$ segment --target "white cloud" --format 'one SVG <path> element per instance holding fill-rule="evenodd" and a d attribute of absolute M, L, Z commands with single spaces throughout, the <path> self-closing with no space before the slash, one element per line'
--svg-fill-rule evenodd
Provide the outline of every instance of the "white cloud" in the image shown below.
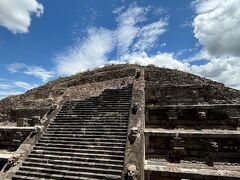
<path fill-rule="evenodd" d="M 155 13 L 155 17 L 156 15 L 159 20 L 154 22 L 146 22 L 147 18 L 151 15 L 151 11 L 152 7 L 140 7 L 133 3 L 128 8 L 122 7 L 115 10 L 114 9 L 114 13 L 117 14 L 116 21 L 117 25 L 116 29 L 112 29 L 100 28 L 98 29 L 94 28 L 90 28 L 88 31 L 87 37 L 81 41 L 78 42 L 63 52 L 57 54 L 54 60 L 56 64 L 56 71 L 61 75 L 69 75 L 97 67 L 101 66 L 108 63 L 108 54 L 111 53 L 116 55 L 116 57 L 121 58 L 126 55 L 131 54 L 140 54 L 147 50 L 155 45 L 158 39 L 166 30 L 167 23 L 167 19 L 162 17 L 162 13 Z M 160 44 L 161 48 L 163 46 Z"/>
<path fill-rule="evenodd" d="M 153 47 L 155 44 L 155 43 L 159 37 L 160 36 L 164 33 L 166 32 L 166 27 L 168 24 L 166 19 L 160 19 L 159 21 L 155 22 L 152 23 L 145 26 L 140 29 L 140 31 L 137 36 L 138 36 L 137 42 L 134 44 L 133 48 L 138 51 L 138 50 L 143 51 Z"/>
<path fill-rule="evenodd" d="M 216 57 L 225 56 L 236 56 L 240 57 L 240 5 L 239 0 L 199 0 L 195 1 L 194 5 L 196 9 L 197 16 L 194 19 L 193 25 L 195 37 L 199 40 L 199 43 L 203 45 L 207 52 L 211 55 Z"/>
<path fill-rule="evenodd" d="M 240 89 L 240 72 L 239 74 L 240 66 L 240 60 L 239 58 L 231 57 L 225 57 L 224 59 L 220 58 L 215 58 L 206 64 L 202 65 L 193 65 L 191 68 L 191 72 L 204 76 L 217 81 L 222 82 L 228 86 Z"/>
<path fill-rule="evenodd" d="M 45 82 L 50 78 L 55 76 L 52 74 L 55 74 L 51 71 L 48 71 L 41 67 L 35 66 L 29 66 L 22 72 L 25 74 L 34 76 L 38 78 L 39 78 L 43 79 L 41 80 Z"/>
<path fill-rule="evenodd" d="M 38 18 L 39 17 L 43 14 L 43 6 L 35 0 L 0 0 L 0 25 L 7 28 L 8 29 L 12 32 L 15 33 L 27 33 L 31 22 L 31 16 L 34 12 Z"/>
<path fill-rule="evenodd" d="M 70 75 L 76 73 L 80 71 L 86 71 L 87 69 L 91 69 L 97 67 L 98 67 L 106 63 L 107 59 L 106 57 L 109 52 L 111 52 L 114 47 L 114 39 L 113 37 L 114 35 L 112 31 L 105 29 L 93 29 L 95 28 L 88 30 L 88 35 L 86 39 L 85 38 L 82 42 L 78 42 L 75 46 L 71 47 L 65 52 L 61 53 L 57 55 L 55 61 L 57 64 L 56 69 L 59 74 Z"/>
<path fill-rule="evenodd" d="M 12 63 L 14 64 L 10 64 L 7 66 L 7 70 L 12 73 L 15 73 L 22 69 L 26 67 L 26 65 L 22 63 Z"/>
<path fill-rule="evenodd" d="M 35 87 L 37 87 L 37 85 L 35 84 L 33 85 L 26 82 L 20 81 L 15 81 L 3 79 L 0 79 L 0 99 L 1 99 L 10 95 L 14 95 L 23 93 L 27 90 L 31 89 Z"/>
<path fill-rule="evenodd" d="M 148 12 L 147 8 L 140 7 L 134 4 L 133 4 L 124 12 L 121 11 L 121 14 L 116 18 L 118 23 L 118 27 L 116 31 L 117 37 L 117 45 L 118 51 L 122 54 L 126 53 L 136 37 L 140 29 L 140 27 L 136 25 L 138 25 L 138 23 L 143 22 L 145 18 L 145 14 Z"/>
<path fill-rule="evenodd" d="M 158 67 L 163 67 L 167 68 L 176 69 L 184 71 L 189 71 L 189 64 L 187 63 L 183 63 L 179 61 L 173 57 L 173 54 L 169 53 L 157 53 L 156 55 L 150 56 L 146 53 L 144 52 L 140 52 L 142 53 L 128 54 L 123 56 L 118 60 L 113 60 L 108 62 L 111 64 L 118 64 L 122 63 L 137 64 L 145 66 L 152 64 Z"/>
<path fill-rule="evenodd" d="M 37 66 L 30 66 L 23 63 L 12 63 L 14 64 L 10 64 L 7 66 L 7 70 L 12 73 L 25 73 L 23 74 L 34 76 L 38 78 L 42 79 L 42 81 L 46 82 L 48 79 L 54 77 L 54 73 L 53 71 L 49 71 L 41 67 Z"/>
<path fill-rule="evenodd" d="M 10 91 L 8 90 L 9 91 L 0 90 L 0 100 L 6 97 L 11 95 L 15 95 L 23 93 L 24 92 L 19 91 L 15 91 L 15 90 Z"/>
<path fill-rule="evenodd" d="M 240 76 L 238 72 L 240 71 L 240 10 L 240 5 L 238 0 L 198 0 L 193 3 L 196 11 L 196 16 L 193 21 L 194 33 L 195 36 L 203 47 L 197 54 L 185 60 L 185 61 L 190 62 L 204 59 L 209 61 L 203 65 L 195 65 L 191 66 L 191 71 L 196 74 L 198 74 L 223 83 L 228 86 L 240 89 Z"/>

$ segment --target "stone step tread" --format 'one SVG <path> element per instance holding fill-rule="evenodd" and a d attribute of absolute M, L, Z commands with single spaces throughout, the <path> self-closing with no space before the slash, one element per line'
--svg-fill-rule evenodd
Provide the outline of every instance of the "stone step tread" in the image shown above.
<path fill-rule="evenodd" d="M 40 180 L 40 178 L 35 177 L 35 176 L 21 175 L 17 175 L 15 174 L 12 178 L 12 180 L 38 180 L 39 179 Z M 55 180 L 53 179 L 47 178 L 49 179 L 47 180 Z"/>
<path fill-rule="evenodd" d="M 117 131 L 119 132 L 113 131 L 102 131 L 86 130 L 74 130 L 76 131 L 70 130 L 56 130 L 58 129 L 54 130 L 48 129 L 47 131 L 50 135 L 50 133 L 53 134 L 65 134 L 80 135 L 85 134 L 100 135 L 126 135 L 126 131 Z"/>
<path fill-rule="evenodd" d="M 94 118 L 95 117 L 89 118 L 79 118 L 71 117 L 73 118 L 68 118 L 54 119 L 55 122 L 67 121 L 71 120 L 72 121 L 78 121 L 85 122 L 85 121 L 89 122 L 94 121 L 99 122 L 97 121 L 104 122 L 113 122 L 115 121 L 128 122 L 128 118 L 127 117 L 125 118 L 101 118 L 100 117 Z"/>
<path fill-rule="evenodd" d="M 108 139 L 110 137 L 114 139 L 126 139 L 126 134 L 125 136 L 123 135 L 106 134 L 98 135 L 100 134 L 93 135 L 95 134 L 75 134 L 77 135 L 73 134 L 56 134 L 46 133 L 42 135 L 44 136 L 42 137 L 75 137 L 84 138 L 82 137 L 87 138 L 99 138 L 106 137 L 106 135 L 107 135 Z"/>
<path fill-rule="evenodd" d="M 97 142 L 118 142 L 116 143 L 121 142 L 126 142 L 126 138 L 124 139 L 119 139 L 103 138 L 83 138 L 77 137 L 79 138 L 69 137 L 54 137 L 56 136 L 50 137 L 43 137 L 42 135 L 41 140 L 68 140 L 70 142 L 78 140 L 76 141 L 80 142 L 82 141 Z"/>
<path fill-rule="evenodd" d="M 56 169 L 52 169 L 52 168 L 57 168 L 57 166 L 55 167 L 54 166 L 51 168 L 52 167 L 47 168 L 39 167 L 35 167 L 23 166 L 19 168 L 19 170 L 35 172 L 41 172 L 45 173 L 54 174 L 56 173 L 60 175 L 60 174 L 65 175 L 80 176 L 85 174 L 86 173 L 93 173 L 93 175 L 97 175 L 97 173 L 101 174 L 103 176 L 116 176 L 121 177 L 121 172 L 123 171 L 117 170 L 115 171 L 117 172 L 112 171 L 111 173 L 106 171 L 106 169 L 94 168 L 78 168 L 82 170 L 80 171 L 76 171 L 65 169 L 67 170 Z"/>
<path fill-rule="evenodd" d="M 78 175 L 79 176 L 62 175 L 58 174 L 57 172 L 55 173 L 48 173 L 38 172 L 26 171 L 20 170 L 15 174 L 18 175 L 24 175 L 33 177 L 37 177 L 47 179 L 51 178 L 58 179 L 67 180 L 72 179 L 76 179 L 80 180 L 89 179 L 90 176 L 92 180 L 97 179 L 105 179 L 103 178 L 112 179 L 121 179 L 121 176 L 111 176 L 103 174 L 89 173 L 83 173 L 79 172 Z"/>
<path fill-rule="evenodd" d="M 62 128 L 64 127 L 53 127 L 49 126 L 51 127 L 47 128 L 47 131 L 51 131 L 49 130 L 53 131 L 57 130 L 58 131 L 109 131 L 114 132 L 125 131 L 128 129 L 124 128 L 117 128 L 119 129 L 113 128 L 115 129 L 109 128 L 98 128 L 100 129 L 92 128 L 78 128 L 74 126 L 66 127 Z"/>
<path fill-rule="evenodd" d="M 98 153 L 111 154 L 118 155 L 122 155 L 124 154 L 124 150 L 109 150 L 93 149 L 89 149 L 73 148 L 69 147 L 69 148 L 51 147 L 41 146 L 34 146 L 33 149 L 39 152 L 50 151 L 57 151 L 68 152 L 72 152 L 85 153 L 85 152 L 90 154 L 91 152 L 91 154 Z"/>
<path fill-rule="evenodd" d="M 81 161 L 70 161 L 64 160 L 48 159 L 32 158 L 28 158 L 27 157 L 26 162 L 38 162 L 48 164 L 62 164 L 67 165 L 82 166 L 101 167 L 106 167 L 104 168 L 109 169 L 113 168 L 122 170 L 123 166 L 123 164 L 115 164 L 105 160 L 106 161 L 102 161 L 105 159 L 99 160 L 99 162 L 95 162 Z"/>
<path fill-rule="evenodd" d="M 45 154 L 43 155 L 47 154 L 60 155 L 64 155 L 64 156 L 66 155 L 79 156 L 83 157 L 84 156 L 97 157 L 105 158 L 116 159 L 122 159 L 125 157 L 122 155 L 118 155 L 106 154 L 99 152 L 101 153 L 92 153 L 86 152 L 88 153 L 78 152 L 69 152 L 55 151 L 39 150 L 33 150 L 32 149 L 31 154 Z"/>
<path fill-rule="evenodd" d="M 89 107 L 84 106 L 80 107 L 81 106 L 76 106 L 72 108 L 65 109 L 61 109 L 61 112 L 70 111 L 76 111 L 87 110 L 91 110 L 95 111 L 100 110 L 107 108 L 119 110 L 117 109 L 129 109 L 129 105 L 120 105 L 122 106 L 118 105 L 110 105 L 108 106 L 103 106 L 97 107 L 91 106 L 93 107 L 89 106 Z"/>
<path fill-rule="evenodd" d="M 74 116 L 58 117 L 53 120 L 55 121 L 82 121 L 98 121 L 96 122 L 101 121 L 101 122 L 108 121 L 123 121 L 123 122 L 128 120 L 129 119 L 129 115 L 125 116 L 119 116 L 113 117 L 115 118 L 104 116 L 106 117 L 100 116 L 82 116 L 84 117 L 78 116 Z"/>
<path fill-rule="evenodd" d="M 127 129 L 128 127 L 128 125 L 125 125 L 121 124 L 121 126 L 117 125 L 118 126 L 114 125 L 115 126 L 107 125 L 102 126 L 90 125 L 81 125 L 81 123 L 60 123 L 58 124 L 53 124 L 49 127 L 54 128 L 65 128 L 66 126 L 69 127 L 69 128 L 75 126 L 73 127 L 80 128 L 85 128 L 89 129 L 93 128 L 100 129 L 110 128 L 114 130 L 114 129 L 118 129 L 119 127 Z"/>
<path fill-rule="evenodd" d="M 85 121 L 81 121 L 81 119 L 72 120 L 68 119 L 70 120 L 56 120 L 58 121 L 54 120 L 50 125 L 50 126 L 53 125 L 68 125 L 69 123 L 70 127 L 72 125 L 95 125 L 93 124 L 98 125 L 104 124 L 102 125 L 109 125 L 113 126 L 117 124 L 117 126 L 120 122 L 120 124 L 124 124 L 127 125 L 128 123 L 128 121 L 126 120 L 116 120 L 111 122 L 110 120 L 108 123 L 108 120 L 104 121 L 96 120 L 97 121 L 92 120 L 88 121 L 87 120 Z M 106 127 L 109 128 L 111 127 Z"/>
<path fill-rule="evenodd" d="M 124 121 L 126 122 L 122 121 L 114 121 L 110 122 L 109 120 L 109 122 L 105 121 L 80 121 L 82 120 L 74 121 L 68 121 L 63 120 L 59 121 L 54 121 L 57 123 L 65 122 L 72 123 L 70 122 L 76 123 L 76 122 L 80 123 L 84 125 L 109 125 L 124 124 L 128 124 L 128 122 Z"/>
<path fill-rule="evenodd" d="M 61 170 L 76 171 L 87 172 L 92 171 L 99 172 L 99 171 L 103 172 L 107 172 L 106 174 L 116 173 L 119 174 L 123 171 L 122 170 L 116 169 L 111 168 L 111 169 L 102 168 L 96 167 L 92 166 L 94 167 L 77 166 L 75 165 L 65 165 L 55 164 L 43 163 L 27 162 L 23 162 L 23 167 L 27 167 L 42 168 L 47 168 L 57 170 Z"/>
<path fill-rule="evenodd" d="M 37 142 L 39 143 L 46 144 L 60 144 L 69 145 L 67 144 L 71 145 L 72 144 L 79 145 L 88 146 L 86 145 L 99 146 L 104 146 L 109 147 L 107 146 L 112 146 L 117 147 L 115 146 L 121 147 L 125 147 L 125 143 L 123 142 L 124 143 L 116 142 L 100 142 L 102 141 L 94 142 L 88 142 L 76 141 L 72 141 L 56 140 L 47 140 L 41 139 Z"/>
<path fill-rule="evenodd" d="M 83 119 L 81 120 L 95 119 L 93 120 L 98 119 L 96 120 L 104 119 L 102 120 L 106 119 L 107 120 L 113 117 L 113 121 L 114 119 L 125 120 L 129 118 L 129 114 L 123 114 L 125 115 L 111 116 L 106 116 L 108 115 L 100 116 L 95 116 L 89 115 L 91 116 L 85 115 L 70 115 L 60 116 L 56 116 L 56 118 L 54 119 L 61 120 L 59 119 L 72 120 L 76 119 L 78 120 Z"/>
<path fill-rule="evenodd" d="M 31 174 L 30 176 L 29 172 L 27 176 L 25 175 L 14 175 L 12 179 L 13 180 L 42 180 L 47 178 L 45 178 L 37 177 Z M 68 176 L 62 175 L 53 175 L 51 179 L 50 176 L 46 179 L 49 180 L 55 180 L 60 178 L 63 179 L 69 179 L 67 180 L 71 179 L 76 180 L 74 179 L 79 180 L 89 180 L 89 178 L 87 177 L 83 178 L 85 177 Z M 91 180 L 98 180 L 100 179 L 91 178 Z M 42 176 L 45 177 L 45 175 Z M 25 174 L 27 173 L 26 171 Z"/>
<path fill-rule="evenodd" d="M 122 108 L 111 108 L 101 109 L 103 108 L 96 109 L 92 109 L 88 108 L 84 109 L 78 109 L 74 108 L 67 110 L 61 110 L 59 113 L 59 114 L 70 113 L 87 112 L 92 113 L 96 112 L 96 113 L 100 112 L 104 112 L 104 111 L 108 112 L 109 111 L 120 112 L 125 111 L 129 111 L 129 107 L 124 107 L 126 108 L 120 107 Z"/>
<path fill-rule="evenodd" d="M 105 108 L 128 108 L 130 107 L 130 103 L 124 103 L 126 104 L 119 103 L 121 104 L 117 103 L 113 104 L 113 103 L 111 104 L 97 105 L 93 106 L 95 105 L 77 105 L 73 107 L 68 107 L 60 109 L 63 110 L 74 110 L 89 109 L 93 109 L 95 110 Z"/>
<path fill-rule="evenodd" d="M 67 161 L 72 160 L 70 161 L 83 162 L 91 162 L 106 163 L 104 162 L 109 163 L 117 165 L 121 165 L 123 164 L 123 160 L 113 159 L 98 157 L 100 158 L 90 158 L 74 156 L 70 155 L 68 156 L 64 155 L 60 155 L 44 154 L 31 154 L 27 157 L 30 158 L 35 158 L 48 160 L 59 160 L 64 162 L 65 160 Z"/>
<path fill-rule="evenodd" d="M 36 146 L 40 146 L 45 147 L 43 146 L 52 147 L 62 147 L 77 148 L 90 149 L 88 148 L 97 149 L 106 149 L 111 150 L 109 149 L 116 150 L 123 150 L 126 148 L 123 146 L 114 146 L 113 144 L 110 146 L 94 145 L 78 145 L 71 143 L 73 144 L 66 144 L 52 143 L 54 144 L 50 143 L 39 143 L 39 141 L 36 145 Z"/>

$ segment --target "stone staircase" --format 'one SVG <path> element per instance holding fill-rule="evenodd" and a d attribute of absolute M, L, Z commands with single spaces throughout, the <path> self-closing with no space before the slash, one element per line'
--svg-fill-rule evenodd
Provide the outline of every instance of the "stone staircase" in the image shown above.
<path fill-rule="evenodd" d="M 121 179 L 123 171 L 124 156 L 127 136 L 129 114 L 132 92 L 132 88 L 131 86 L 120 89 L 106 89 L 99 97 L 92 97 L 83 101 L 74 101 L 66 102 L 60 111 L 51 123 L 39 141 L 35 145 L 30 153 L 12 179 Z"/>

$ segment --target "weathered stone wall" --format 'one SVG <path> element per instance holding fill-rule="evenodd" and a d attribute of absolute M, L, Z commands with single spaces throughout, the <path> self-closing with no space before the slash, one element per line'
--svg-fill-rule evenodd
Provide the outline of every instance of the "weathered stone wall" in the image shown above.
<path fill-rule="evenodd" d="M 21 128 L 13 127 L 15 128 L 5 127 L 1 127 L 0 130 L 0 148 L 4 148 L 3 147 L 7 148 L 11 148 L 11 147 L 16 150 L 18 147 L 26 138 L 30 133 L 32 130 L 32 128 Z"/>
<path fill-rule="evenodd" d="M 163 68 L 145 67 L 146 93 L 147 92 L 151 93 L 145 97 L 147 97 L 146 102 L 153 99 L 153 98 L 148 99 L 149 96 L 152 96 L 152 92 L 158 92 L 159 89 L 163 89 L 167 87 L 172 87 L 194 86 L 191 89 L 193 90 L 195 85 L 196 86 L 201 87 L 201 91 L 199 91 L 199 93 L 200 97 L 204 98 L 205 101 L 209 103 L 231 103 L 240 102 L 240 91 L 230 88 L 224 86 L 224 84 L 220 83 L 201 77 L 191 74 L 176 70 L 166 69 Z M 180 93 L 181 90 L 176 90 L 175 92 Z"/>

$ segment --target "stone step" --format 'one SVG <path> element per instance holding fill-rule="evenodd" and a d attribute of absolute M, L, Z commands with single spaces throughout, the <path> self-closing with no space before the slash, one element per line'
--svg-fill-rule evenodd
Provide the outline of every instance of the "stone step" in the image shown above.
<path fill-rule="evenodd" d="M 70 120 L 84 120 L 82 121 L 87 120 L 99 120 L 103 119 L 108 120 L 114 119 L 112 120 L 128 120 L 129 115 L 127 115 L 123 114 L 121 117 L 121 115 L 113 117 L 112 116 L 108 116 L 105 114 L 106 115 L 98 116 L 84 116 L 86 115 L 82 116 L 76 115 L 77 116 L 73 115 L 65 115 L 56 117 L 55 120 L 67 120 L 65 121 Z"/>
<path fill-rule="evenodd" d="M 113 127 L 117 125 L 118 126 L 120 127 L 118 128 L 122 128 L 122 127 L 118 125 L 120 124 L 124 126 L 127 126 L 128 125 L 128 121 L 117 121 L 119 120 L 113 121 L 107 121 L 109 120 L 103 121 L 99 121 L 101 120 L 95 121 L 91 120 L 89 121 L 73 120 L 74 121 L 69 120 L 65 121 L 67 120 L 58 120 L 60 121 L 56 121 L 52 122 L 50 128 L 51 126 L 60 125 L 69 125 L 70 127 L 74 127 L 76 125 L 85 126 L 83 125 L 89 126 L 94 125 L 94 126 L 98 125 L 102 125 L 102 126 L 106 125 L 106 129 L 112 129 L 111 126 L 112 125 Z M 124 129 L 126 128 L 124 127 L 123 127 Z"/>
<path fill-rule="evenodd" d="M 51 164 L 64 165 L 82 166 L 87 167 L 93 167 L 109 169 L 115 169 L 122 170 L 123 168 L 123 164 L 115 164 L 110 162 L 104 161 L 92 162 L 85 161 L 81 161 L 61 160 L 48 159 L 32 158 L 28 158 L 27 157 L 26 162 L 37 163 Z"/>
<path fill-rule="evenodd" d="M 119 139 L 109 138 L 103 137 L 105 138 L 101 138 L 87 137 L 89 138 L 81 137 L 64 137 L 48 136 L 44 136 L 40 138 L 42 139 L 40 140 L 65 140 L 70 142 L 74 141 L 85 142 L 113 142 L 113 143 L 117 142 L 121 142 L 125 143 L 126 142 L 126 138 L 124 139 Z"/>
<path fill-rule="evenodd" d="M 111 115 L 107 114 L 103 114 L 100 116 L 101 115 L 96 116 L 82 115 L 75 115 L 65 116 L 61 119 L 72 119 L 75 120 L 73 119 L 92 120 L 128 120 L 129 114 L 113 114 Z M 57 119 L 56 117 L 55 120 Z"/>
<path fill-rule="evenodd" d="M 33 169 L 29 169 L 28 171 L 20 170 L 15 174 L 18 175 L 24 175 L 34 177 L 42 178 L 47 179 L 51 178 L 56 179 L 66 180 L 75 179 L 81 180 L 82 179 L 95 179 L 93 178 L 100 179 L 121 179 L 121 176 L 117 176 L 104 174 L 95 173 L 79 172 L 76 173 L 72 175 L 71 173 L 68 173 L 68 171 L 61 171 L 61 173 L 60 173 L 57 171 L 45 170 L 45 169 L 41 171 L 34 172 Z"/>
<path fill-rule="evenodd" d="M 74 122 L 75 123 L 70 122 L 64 122 L 62 123 L 56 123 L 51 125 L 51 127 L 59 128 L 67 126 L 69 126 L 73 127 L 73 126 L 77 128 L 109 128 L 116 129 L 120 127 L 123 128 L 127 128 L 128 126 L 127 124 L 123 123 L 116 124 L 112 125 L 110 124 L 106 125 L 104 124 L 94 124 L 96 125 L 88 124 L 83 124 L 80 122 L 76 122 L 78 123 Z"/>
<path fill-rule="evenodd" d="M 55 119 L 54 122 L 70 121 L 71 122 L 84 122 L 82 123 L 89 122 L 97 122 L 112 123 L 117 122 L 128 123 L 128 119 L 66 119 L 68 120 L 64 119 Z"/>
<path fill-rule="evenodd" d="M 123 114 L 124 113 L 120 114 L 116 113 L 112 114 L 108 114 L 104 113 L 106 114 L 90 115 L 89 114 L 83 115 L 72 114 L 58 115 L 54 118 L 56 119 L 61 118 L 67 118 L 65 119 L 72 118 L 84 118 L 82 119 L 87 118 L 85 119 L 90 118 L 127 118 L 129 117 L 129 113 Z"/>
<path fill-rule="evenodd" d="M 111 128 L 112 130 L 117 129 L 119 129 L 119 127 L 123 128 L 127 130 L 128 127 L 127 124 L 121 124 L 121 126 L 117 125 L 106 125 L 102 126 L 96 125 L 90 125 L 92 126 L 88 125 L 89 126 L 85 125 L 84 125 L 80 123 L 75 123 L 69 122 L 71 123 L 65 122 L 63 123 L 53 124 L 49 127 L 54 128 L 79 128 L 92 129 L 90 128 L 106 129 Z"/>
<path fill-rule="evenodd" d="M 95 108 L 99 109 L 97 108 L 108 107 L 124 107 L 122 108 L 129 107 L 130 105 L 130 103 L 128 102 L 124 102 L 126 103 L 119 103 L 103 104 L 97 104 L 99 105 L 93 104 L 88 104 L 84 103 L 82 104 L 78 104 L 74 106 L 71 107 L 78 108 Z M 68 107 L 69 109 L 69 106 Z"/>
<path fill-rule="evenodd" d="M 106 149 L 104 150 L 120 151 L 124 151 L 125 147 L 123 146 L 113 146 L 115 145 L 110 146 L 96 145 L 98 146 L 94 145 L 78 145 L 74 144 L 70 143 L 72 144 L 68 144 L 52 143 L 54 144 L 50 143 L 39 143 L 39 142 L 34 146 L 47 147 L 54 147 L 65 148 L 69 148 L 86 149 L 95 149 L 102 150 Z"/>
<path fill-rule="evenodd" d="M 33 153 L 29 155 L 27 159 L 39 159 L 49 161 L 47 160 L 60 161 L 64 163 L 66 161 L 72 161 L 81 163 L 85 162 L 102 163 L 106 163 L 104 164 L 111 163 L 113 165 L 123 165 L 123 161 L 122 159 L 118 160 L 119 159 L 113 159 L 101 157 L 93 157 L 95 158 L 73 156 L 71 155 L 60 155 L 48 154 L 35 154 Z"/>
<path fill-rule="evenodd" d="M 75 144 L 73 145 L 78 145 L 89 146 L 87 145 L 94 146 L 108 146 L 121 147 L 125 147 L 125 143 L 123 142 L 102 142 L 100 141 L 96 142 L 92 142 L 76 141 L 72 141 L 56 140 L 49 140 L 41 139 L 37 142 L 39 143 L 46 144 L 59 144 L 70 145 Z"/>
<path fill-rule="evenodd" d="M 99 123 L 89 122 L 73 121 L 65 121 L 61 122 L 55 122 L 53 125 L 53 122 L 49 128 L 61 128 L 61 126 L 68 126 L 69 128 L 73 128 L 78 129 L 76 128 L 83 129 L 88 128 L 97 129 L 97 128 L 109 130 L 111 129 L 112 130 L 116 129 L 118 126 L 118 129 L 126 129 L 126 128 L 128 125 L 128 123 L 124 122 L 112 122 L 106 123 L 108 122 L 97 122 Z"/>
<path fill-rule="evenodd" d="M 36 177 L 32 176 L 32 177 L 24 175 L 14 175 L 12 178 L 12 180 L 36 180 Z M 48 180 L 52 180 L 54 179 L 50 179 Z"/>
<path fill-rule="evenodd" d="M 76 107 L 71 109 L 67 109 L 61 110 L 61 113 L 68 112 L 72 113 L 77 112 L 81 112 L 90 111 L 92 112 L 101 111 L 105 110 L 104 111 L 108 110 L 117 111 L 128 111 L 131 109 L 128 107 L 116 107 L 110 106 L 112 107 L 108 107 L 92 108 L 76 108 Z"/>
<path fill-rule="evenodd" d="M 101 154 L 116 155 L 124 155 L 124 151 L 120 150 L 114 150 L 114 151 L 110 149 L 111 150 L 102 149 L 104 150 L 100 149 L 89 149 L 75 148 L 69 147 L 65 148 L 61 147 L 54 147 L 38 146 L 34 146 L 33 149 L 40 152 L 49 151 L 56 151 L 69 152 L 86 153 L 93 154 L 97 153 L 99 154 L 103 153 Z"/>
<path fill-rule="evenodd" d="M 117 131 L 119 132 L 113 131 L 102 131 L 82 130 L 83 131 L 77 130 L 70 130 L 66 129 L 65 131 L 63 130 L 57 130 L 59 129 L 54 130 L 48 129 L 48 134 L 62 134 L 66 135 L 70 134 L 75 135 L 85 135 L 89 134 L 94 135 L 92 134 L 97 135 L 126 135 L 126 131 L 122 132 L 124 131 Z"/>
<path fill-rule="evenodd" d="M 40 171 L 44 169 L 48 169 L 51 173 L 51 170 L 58 171 L 60 175 L 62 173 L 60 172 L 67 170 L 67 171 L 72 173 L 79 172 L 84 172 L 99 173 L 106 174 L 121 175 L 122 170 L 116 169 L 109 169 L 98 167 L 90 167 L 80 166 L 70 165 L 54 164 L 50 164 L 30 162 L 23 162 L 23 167 L 20 167 L 20 170 L 27 170 Z"/>
<path fill-rule="evenodd" d="M 103 110 L 89 111 L 91 110 L 84 111 L 80 111 L 66 112 L 62 111 L 57 114 L 60 115 L 76 115 L 74 114 L 79 115 L 96 115 L 108 113 L 112 112 L 113 113 L 120 113 L 118 114 L 124 113 L 128 113 L 129 111 L 129 109 L 126 110 L 122 109 L 117 110 L 105 109 L 107 110 Z"/>
<path fill-rule="evenodd" d="M 104 101 L 100 100 L 102 101 L 99 100 L 99 102 L 98 100 L 99 104 L 96 104 L 96 102 L 90 102 L 92 101 L 86 102 L 79 102 L 74 104 L 64 105 L 61 107 L 67 107 L 82 106 L 95 106 L 97 107 L 103 105 L 109 105 L 111 104 L 107 104 L 101 103 Z M 124 101 L 116 100 L 117 101 L 108 102 L 110 103 L 118 105 L 120 104 L 123 105 L 128 105 L 129 107 L 129 99 L 128 101 Z M 119 103 L 120 102 L 122 103 Z"/>
<path fill-rule="evenodd" d="M 50 151 L 44 150 L 37 150 L 33 149 L 30 154 L 34 154 L 51 155 L 68 156 L 70 155 L 71 156 L 77 157 L 94 158 L 99 158 L 108 159 L 119 160 L 123 160 L 124 156 L 122 155 L 105 154 L 100 152 L 99 153 L 79 152 L 64 152 L 55 150 L 51 151 L 50 149 Z"/>
<path fill-rule="evenodd" d="M 60 179 L 58 178 L 63 179 L 69 179 L 67 180 L 71 179 L 76 180 L 74 179 L 79 180 L 89 180 L 89 178 L 87 177 L 83 178 L 85 177 L 68 176 L 58 175 L 53 175 L 52 178 L 50 178 L 48 173 L 48 176 L 43 174 L 44 173 L 40 173 L 37 175 L 33 175 L 35 174 L 31 173 L 31 177 L 29 172 L 27 176 L 25 175 L 14 175 L 12 179 L 13 180 L 36 180 L 41 178 L 42 179 L 43 177 L 47 177 L 45 178 L 44 179 L 48 178 L 47 179 L 47 180 L 51 180 Z M 98 180 L 100 179 L 92 178 L 90 179 L 93 180 Z M 43 176 L 39 177 L 39 175 L 40 174 Z M 25 174 L 28 172 L 23 173 Z M 23 172 L 25 171 L 20 171 Z"/>
<path fill-rule="evenodd" d="M 102 127 L 104 128 L 97 128 L 99 129 L 93 128 L 78 128 L 74 126 L 71 126 L 67 127 L 51 127 L 47 128 L 47 130 L 48 132 L 53 131 L 72 131 L 83 132 L 81 131 L 86 132 L 86 131 L 91 132 L 108 132 L 115 133 L 113 132 L 120 133 L 118 132 L 126 133 L 127 128 L 123 128 L 119 127 L 118 129 L 106 128 Z"/>
<path fill-rule="evenodd" d="M 64 122 L 71 123 L 71 122 L 74 123 L 80 123 L 78 122 L 82 123 L 80 122 L 85 123 L 95 123 L 93 122 L 100 123 L 127 123 L 128 125 L 128 121 L 127 117 L 126 119 L 111 119 L 113 120 L 109 119 L 102 120 L 100 119 L 79 119 L 81 118 L 77 119 L 72 119 L 68 118 L 70 119 L 55 119 L 51 124 Z"/>
<path fill-rule="evenodd" d="M 126 139 L 126 136 L 122 135 L 116 135 L 102 134 L 98 135 L 92 134 L 75 134 L 77 135 L 73 134 L 56 134 L 47 133 L 43 134 L 43 137 L 64 137 L 68 138 L 66 137 L 73 138 L 71 137 L 78 138 L 105 138 L 109 139 L 107 138 L 112 139 Z"/>

